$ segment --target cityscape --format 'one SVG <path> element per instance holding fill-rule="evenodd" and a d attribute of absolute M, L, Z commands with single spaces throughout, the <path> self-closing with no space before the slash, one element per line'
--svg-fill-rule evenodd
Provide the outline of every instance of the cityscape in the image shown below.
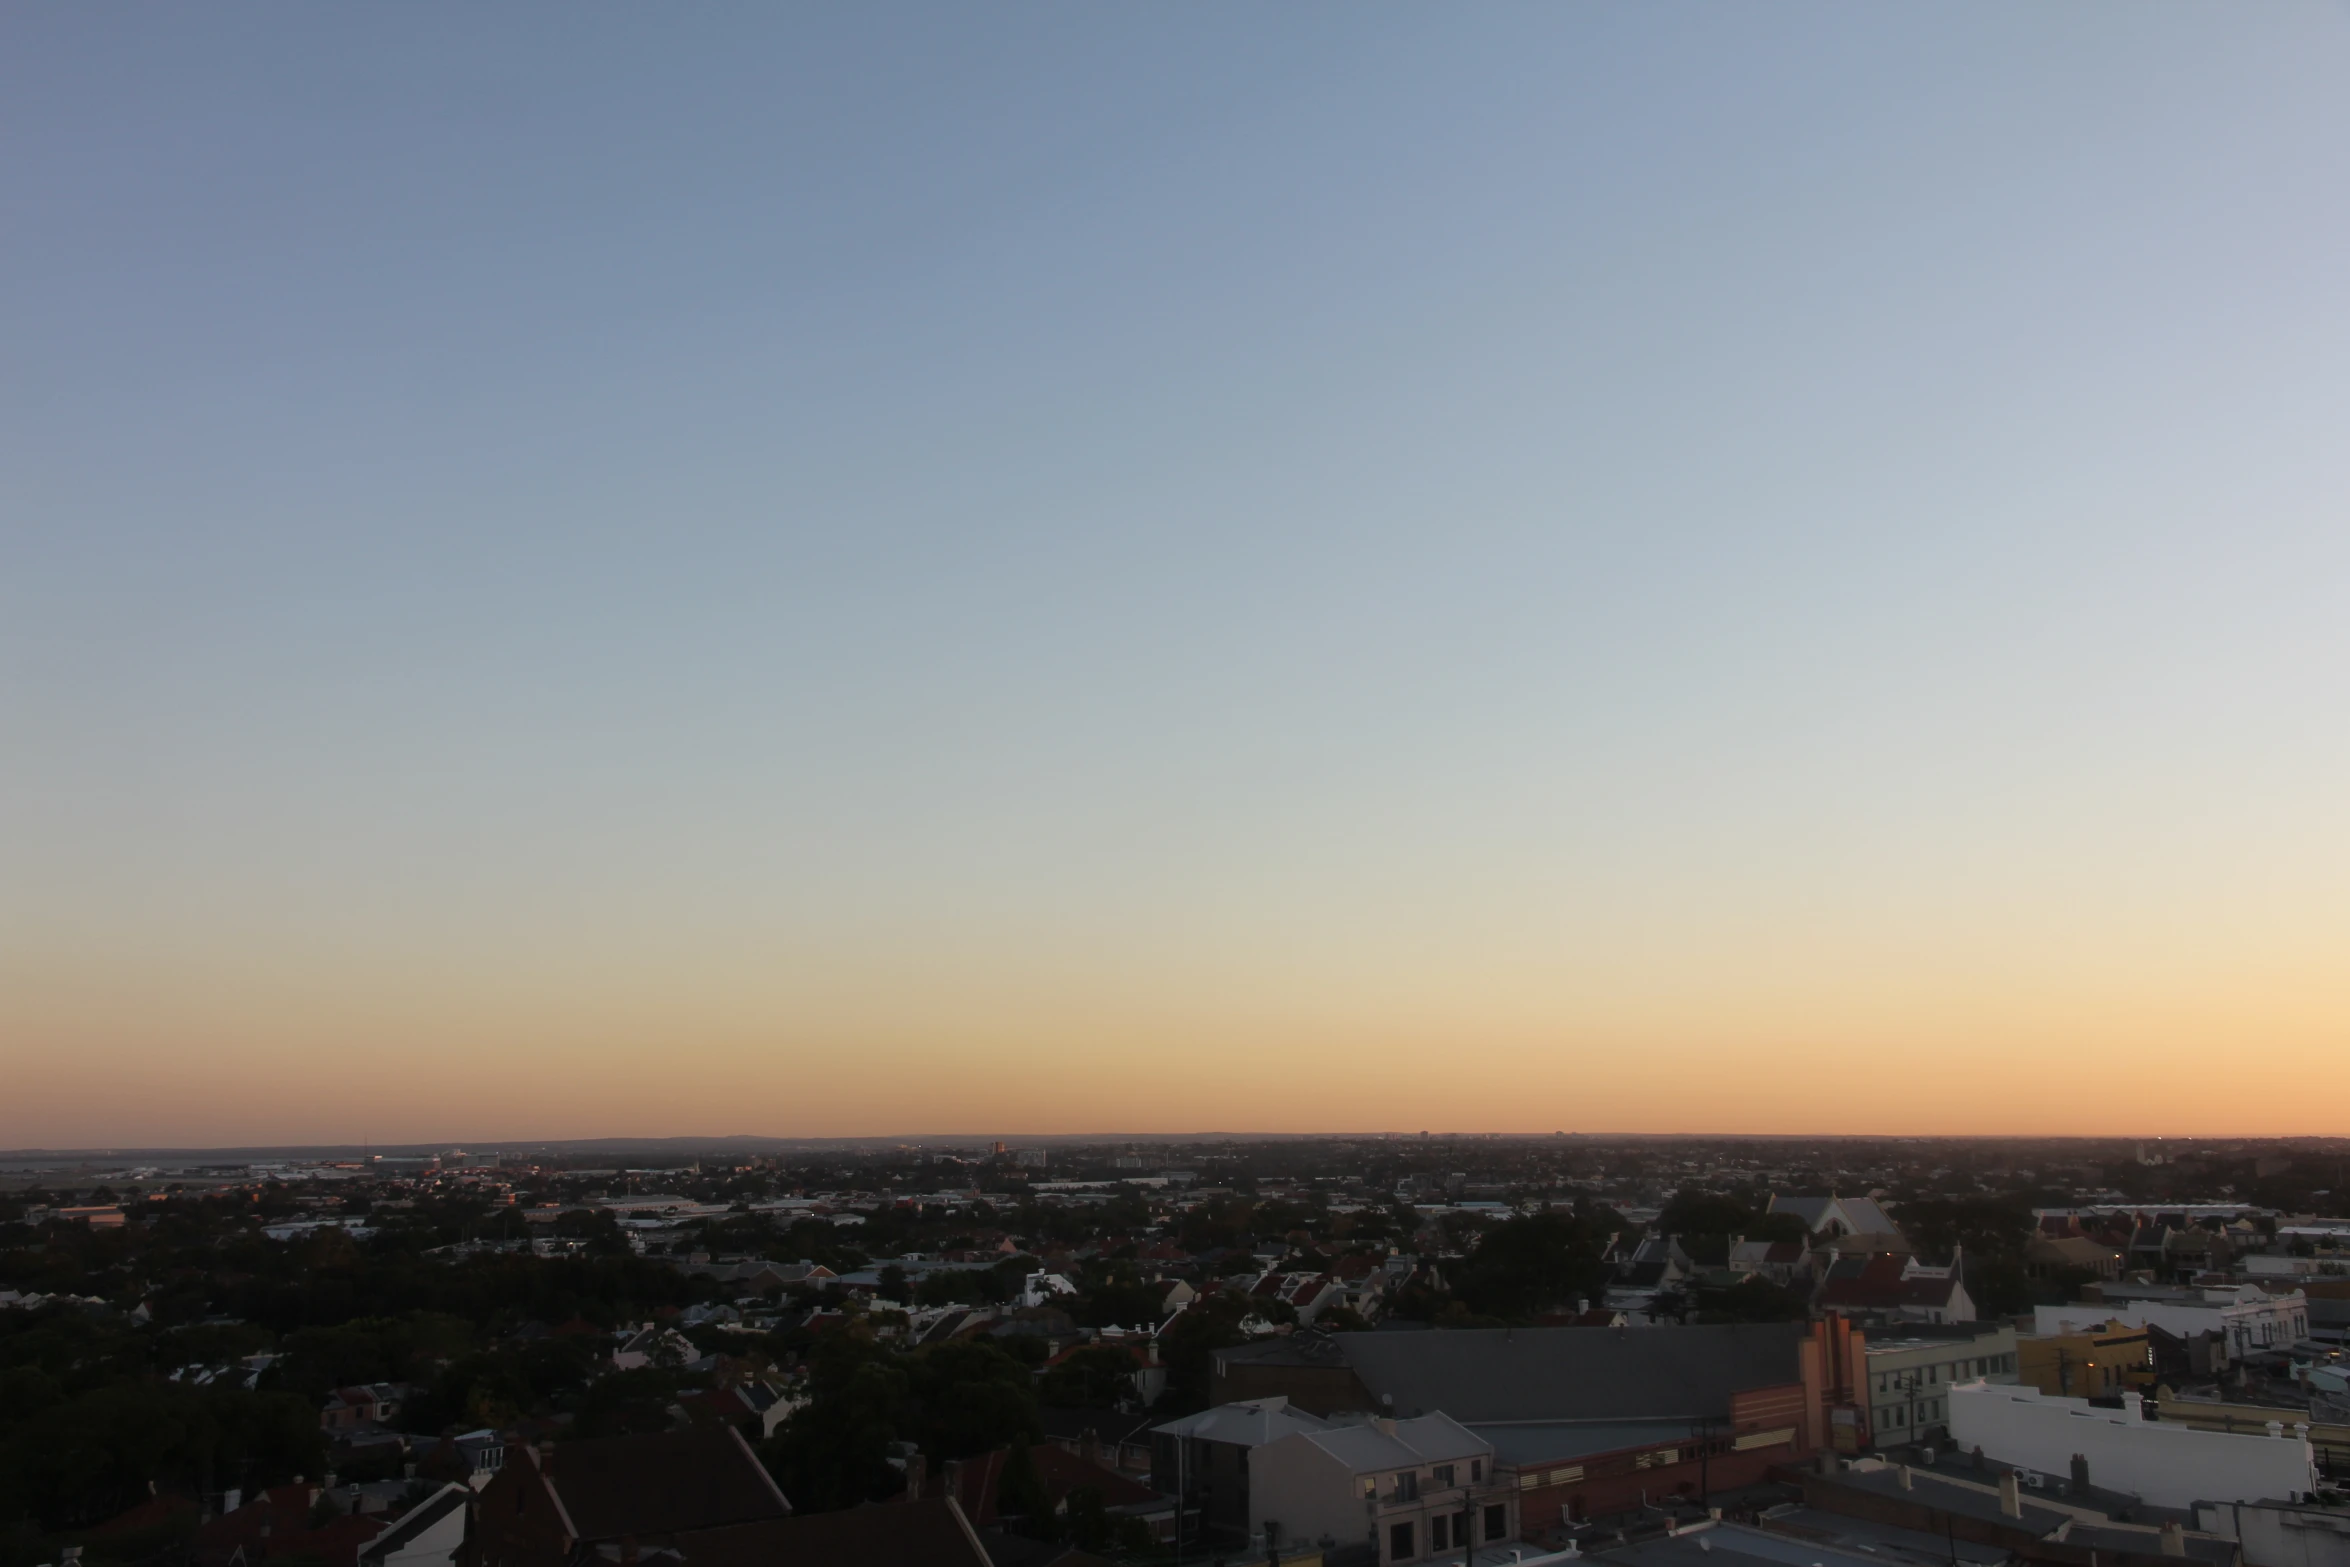
<path fill-rule="evenodd" d="M 1764 1562 L 2074 1562 L 2295 1563 L 2350 1522 L 2350 1141 L 1519 1137 L 1426 1132 L 1345 1138 L 955 1139 L 799 1144 L 743 1137 L 649 1154 L 647 1143 L 24 1157 L 0 1160 L 0 1341 L 8 1355 L 4 1473 L 20 1558 L 63 1540 L 80 1561 L 319 1562 L 331 1567 L 569 1567 L 582 1561 L 1173 1562 L 1676 1562 L 1693 1551 Z"/>

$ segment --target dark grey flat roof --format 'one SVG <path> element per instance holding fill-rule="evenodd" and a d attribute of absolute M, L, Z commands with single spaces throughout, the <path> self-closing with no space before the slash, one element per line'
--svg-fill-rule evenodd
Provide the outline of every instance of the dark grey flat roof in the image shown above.
<path fill-rule="evenodd" d="M 1561 1421 L 1478 1423 L 1469 1428 L 1492 1445 L 1498 1462 L 1523 1466 L 1688 1440 L 1696 1436 L 1695 1424 L 1687 1420 L 1640 1420 L 1632 1421 Z"/>
<path fill-rule="evenodd" d="M 1644 1420 L 1725 1416 L 1734 1392 L 1800 1381 L 1798 1346 L 1810 1336 L 1808 1323 L 1774 1323 L 1642 1328 L 1583 1327 L 1449 1330 L 1404 1334 L 1356 1333 L 1333 1335 L 1333 1345 L 1373 1396 L 1393 1399 L 1382 1411 L 1400 1417 L 1439 1410 L 1461 1421 Z"/>
<path fill-rule="evenodd" d="M 2001 1546 L 1957 1539 L 1943 1533 L 1915 1530 L 1817 1509 L 1800 1504 L 1790 1504 L 1765 1513 L 1761 1526 L 1768 1530 L 1876 1554 L 1919 1567 L 1944 1567 L 1953 1560 L 1976 1567 L 1993 1567 L 2008 1560 L 2013 1553 Z"/>

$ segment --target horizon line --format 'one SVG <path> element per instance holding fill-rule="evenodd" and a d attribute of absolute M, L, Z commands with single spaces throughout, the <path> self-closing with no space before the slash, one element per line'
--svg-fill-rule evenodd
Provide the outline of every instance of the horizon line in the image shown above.
<path fill-rule="evenodd" d="M 130 1144 L 0 1149 L 0 1160 L 222 1155 L 372 1153 L 384 1155 L 462 1151 L 578 1150 L 660 1145 L 681 1151 L 755 1142 L 791 1148 L 898 1146 L 964 1146 L 994 1142 L 1083 1146 L 1120 1142 L 1144 1143 L 1473 1140 L 1487 1141 L 1646 1140 L 1785 1142 L 1940 1142 L 2123 1143 L 2137 1141 L 2350 1142 L 2350 1133 L 2292 1133 L 2176 1132 L 2111 1134 L 1999 1132 L 1783 1132 L 1602 1130 L 1478 1131 L 1428 1129 L 1416 1131 L 1282 1131 L 890 1133 L 801 1135 L 753 1133 L 512 1138 L 451 1138 L 392 1141 L 186 1145 Z"/>

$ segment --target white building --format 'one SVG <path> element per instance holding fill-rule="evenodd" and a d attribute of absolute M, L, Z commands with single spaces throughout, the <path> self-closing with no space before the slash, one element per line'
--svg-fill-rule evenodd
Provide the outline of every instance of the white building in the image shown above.
<path fill-rule="evenodd" d="M 2189 1338 L 2211 1330 L 2221 1333 L 2231 1361 L 2262 1350 L 2288 1350 L 2310 1338 L 2308 1300 L 2300 1289 L 2274 1296 L 2250 1284 L 2162 1290 L 2124 1291 L 2110 1286 L 2104 1301 L 2035 1307 L 2035 1334 L 2042 1336 L 2092 1330 L 2113 1319 L 2133 1327 L 2153 1325 L 2177 1338 Z"/>
<path fill-rule="evenodd" d="M 2206 1501 L 2296 1501 L 2317 1490 L 2319 1482 L 2305 1424 L 2296 1429 L 2277 1424 L 2268 1435 L 2216 1432 L 2144 1419 L 2138 1394 L 2122 1393 L 2120 1410 L 2092 1405 L 2085 1399 L 2050 1396 L 2028 1387 L 1968 1383 L 1948 1390 L 1949 1435 L 1960 1450 L 1980 1449 L 1987 1459 L 2043 1474 L 2069 1476 L 2076 1456 L 2086 1459 L 2090 1484 L 2134 1495 L 2155 1506 L 2184 1509 Z"/>
<path fill-rule="evenodd" d="M 1381 1565 L 1460 1559 L 1483 1547 L 1517 1540 L 1517 1487 L 1495 1478 L 1492 1445 L 1443 1413 L 1403 1420 L 1381 1419 L 1294 1433 L 1256 1449 L 1250 1456 L 1252 1525 L 1268 1544 L 1304 1549 L 1325 1541 L 1338 1546 L 1370 1542 Z"/>

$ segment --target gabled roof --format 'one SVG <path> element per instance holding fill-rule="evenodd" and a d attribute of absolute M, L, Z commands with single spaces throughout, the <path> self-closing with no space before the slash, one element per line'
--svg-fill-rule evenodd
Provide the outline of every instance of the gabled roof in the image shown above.
<path fill-rule="evenodd" d="M 1047 1442 L 1031 1447 L 1030 1454 L 1046 1494 L 1056 1507 L 1074 1492 L 1089 1487 L 1098 1491 L 1105 1506 L 1113 1508 L 1157 1501 L 1159 1494 L 1148 1485 Z"/>
<path fill-rule="evenodd" d="M 1356 1473 L 1491 1456 L 1492 1444 L 1442 1413 L 1391 1422 L 1392 1430 L 1370 1422 L 1343 1423 L 1322 1431 L 1299 1433 L 1295 1440 L 1311 1443 Z"/>
<path fill-rule="evenodd" d="M 1900 1229 L 1874 1200 L 1866 1197 L 1841 1197 L 1832 1193 L 1824 1196 L 1772 1195 L 1767 1212 L 1793 1215 L 1815 1236 L 1834 1224 L 1849 1234 L 1900 1234 Z"/>
<path fill-rule="evenodd" d="M 1225 1404 L 1152 1428 L 1155 1432 L 1201 1440 L 1229 1443 L 1253 1448 L 1298 1432 L 1327 1429 L 1329 1422 L 1289 1405 L 1285 1397 L 1276 1396 Z"/>
<path fill-rule="evenodd" d="M 554 1448 L 549 1468 L 541 1470 L 582 1540 L 655 1536 L 784 1517 L 791 1507 L 737 1431 L 728 1426 L 566 1442 Z"/>
<path fill-rule="evenodd" d="M 361 1562 L 380 1561 L 390 1553 L 400 1549 L 452 1513 L 461 1511 L 474 1495 L 470 1487 L 452 1482 L 445 1484 L 403 1515 L 384 1532 L 365 1546 L 358 1555 Z"/>
<path fill-rule="evenodd" d="M 1816 1302 L 1823 1308 L 1884 1309 L 1906 1306 L 1947 1307 L 1963 1285 L 1958 1269 L 1916 1270 L 1909 1260 L 1888 1253 L 1868 1257 L 1842 1259 L 1833 1266 Z"/>
<path fill-rule="evenodd" d="M 953 1501 L 943 1498 L 891 1503 L 693 1531 L 678 1537 L 672 1547 L 688 1567 L 962 1567 L 990 1567 L 990 1560 L 969 1522 Z"/>

